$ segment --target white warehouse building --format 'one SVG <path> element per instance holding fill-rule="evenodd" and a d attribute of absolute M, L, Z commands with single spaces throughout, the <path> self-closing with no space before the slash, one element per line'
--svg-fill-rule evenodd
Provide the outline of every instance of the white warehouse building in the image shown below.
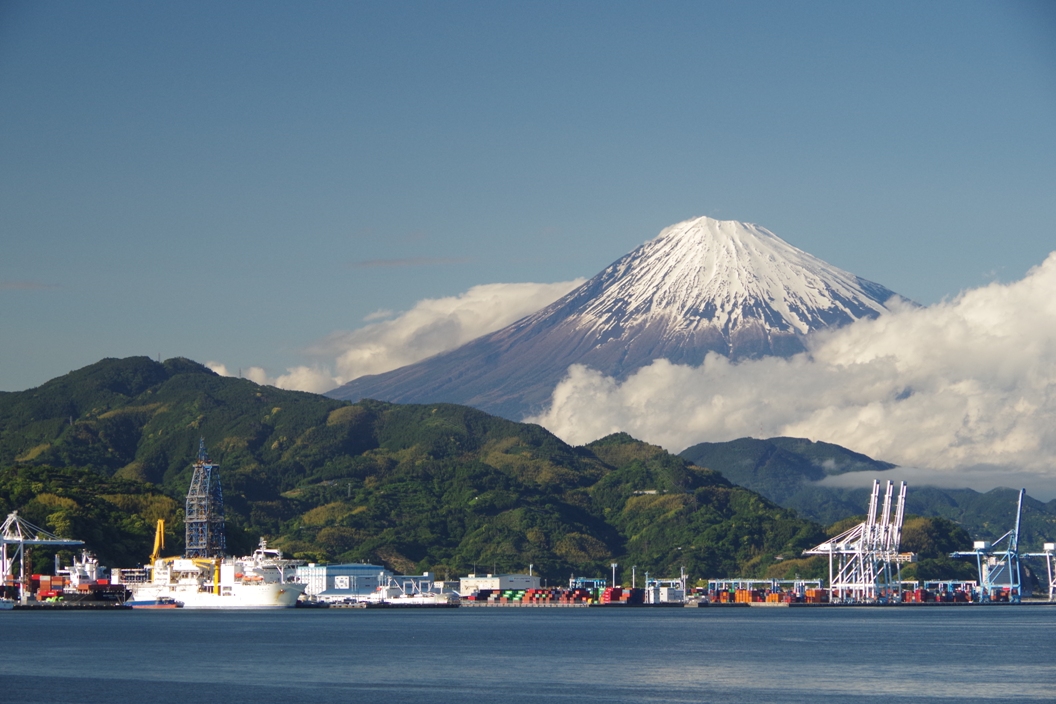
<path fill-rule="evenodd" d="M 368 595 L 376 591 L 379 586 L 386 585 L 394 573 L 381 566 L 362 563 L 330 565 L 311 563 L 296 567 L 296 577 L 299 582 L 307 585 L 305 596 L 326 600 L 358 597 Z"/>
<path fill-rule="evenodd" d="M 459 594 L 464 597 L 474 594 L 481 590 L 520 590 L 535 589 L 540 587 L 540 577 L 525 574 L 481 575 L 471 574 L 466 577 L 461 578 Z"/>
<path fill-rule="evenodd" d="M 327 601 L 362 599 L 378 591 L 380 587 L 401 589 L 406 594 L 435 591 L 434 576 L 427 573 L 420 575 L 397 575 L 382 566 L 361 563 L 329 565 L 311 563 L 296 567 L 296 581 L 307 585 L 305 592 L 306 597 Z"/>

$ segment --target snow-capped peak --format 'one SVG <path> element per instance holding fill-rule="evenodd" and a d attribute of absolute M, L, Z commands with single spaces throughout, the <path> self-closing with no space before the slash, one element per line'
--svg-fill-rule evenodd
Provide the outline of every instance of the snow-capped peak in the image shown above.
<path fill-rule="evenodd" d="M 612 265 L 583 287 L 594 293 L 577 311 L 580 323 L 600 333 L 615 326 L 623 329 L 661 320 L 668 330 L 690 332 L 702 327 L 715 327 L 727 334 L 749 321 L 762 323 L 767 330 L 804 335 L 815 329 L 884 313 L 886 300 L 895 294 L 883 287 L 850 274 L 792 246 L 765 228 L 752 224 L 698 217 L 671 226 Z"/>
<path fill-rule="evenodd" d="M 686 365 L 699 365 L 713 352 L 733 358 L 794 355 L 807 349 L 806 338 L 811 332 L 882 314 L 894 292 L 830 265 L 786 243 L 770 231 L 754 225 L 701 217 L 671 226 L 550 306 L 510 325 L 450 351 L 385 374 L 355 380 L 329 395 L 354 400 L 367 397 L 402 402 L 446 401 L 471 405 L 515 419 L 540 410 L 573 363 L 587 366 L 621 380 L 659 359 Z"/>

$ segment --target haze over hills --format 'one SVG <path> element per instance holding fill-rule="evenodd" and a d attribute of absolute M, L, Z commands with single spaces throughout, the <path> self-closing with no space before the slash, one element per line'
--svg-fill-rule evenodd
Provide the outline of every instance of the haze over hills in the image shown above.
<path fill-rule="evenodd" d="M 756 491 L 777 504 L 826 525 L 866 513 L 869 499 L 869 486 L 873 479 L 886 480 L 884 473 L 895 468 L 893 464 L 876 460 L 835 444 L 788 437 L 766 439 L 744 438 L 726 442 L 699 443 L 678 454 L 696 465 L 716 470 L 733 483 Z M 975 539 L 995 540 L 1011 528 L 1014 520 L 1018 489 L 996 488 L 985 493 L 966 488 L 943 488 L 917 484 L 910 478 L 906 506 L 907 514 L 952 520 Z M 1056 499 L 1045 503 L 1029 496 L 1025 497 L 1020 543 L 1027 549 L 1041 550 L 1043 543 L 1056 539 Z M 826 485 L 826 477 L 861 473 L 863 480 L 855 487 Z"/>
<path fill-rule="evenodd" d="M 789 356 L 804 350 L 804 339 L 816 331 L 883 314 L 892 299 L 904 300 L 888 289 L 832 266 L 796 248 L 762 227 L 702 217 L 674 224 L 550 306 L 507 327 L 452 350 L 390 372 L 358 378 L 326 394 L 333 398 L 352 400 L 367 398 L 398 402 L 450 402 L 466 404 L 510 418 L 521 418 L 542 408 L 571 364 L 584 364 L 619 380 L 658 359 L 697 366 L 712 351 L 736 359 L 773 355 Z"/>

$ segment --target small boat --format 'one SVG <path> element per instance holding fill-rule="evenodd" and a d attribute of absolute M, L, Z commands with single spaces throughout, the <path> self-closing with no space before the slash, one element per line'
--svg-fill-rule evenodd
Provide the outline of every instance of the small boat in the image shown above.
<path fill-rule="evenodd" d="M 125 605 L 134 609 L 166 609 L 183 608 L 183 603 L 170 597 L 161 596 L 154 599 L 150 599 L 130 600 L 125 602 Z"/>
<path fill-rule="evenodd" d="M 12 599 L 0 597 L 0 610 L 13 610 L 16 602 Z"/>

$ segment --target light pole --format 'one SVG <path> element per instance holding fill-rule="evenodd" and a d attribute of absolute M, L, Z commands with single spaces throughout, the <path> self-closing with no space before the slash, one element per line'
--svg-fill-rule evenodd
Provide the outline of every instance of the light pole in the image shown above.
<path fill-rule="evenodd" d="M 618 563 L 611 563 L 612 573 L 612 586 L 615 587 L 616 585 L 616 570 Z"/>

